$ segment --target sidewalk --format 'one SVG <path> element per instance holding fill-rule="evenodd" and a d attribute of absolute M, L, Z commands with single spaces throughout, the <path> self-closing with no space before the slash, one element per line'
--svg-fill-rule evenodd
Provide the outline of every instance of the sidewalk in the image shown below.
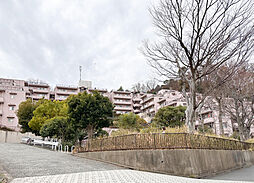
<path fill-rule="evenodd" d="M 195 179 L 173 176 L 163 174 L 159 174 L 139 171 L 129 170 L 110 170 L 108 171 L 96 171 L 80 173 L 66 174 L 57 175 L 43 176 L 36 177 L 18 178 L 14 179 L 11 183 L 84 183 L 106 183 L 110 182 L 115 183 L 150 183 L 148 182 L 155 183 L 153 182 L 160 183 L 240 183 L 240 181 L 228 181 L 220 180 L 222 181 L 214 180 Z"/>

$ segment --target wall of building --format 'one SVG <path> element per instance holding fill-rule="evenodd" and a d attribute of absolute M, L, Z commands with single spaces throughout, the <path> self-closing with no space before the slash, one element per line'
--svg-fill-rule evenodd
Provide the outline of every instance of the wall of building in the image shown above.
<path fill-rule="evenodd" d="M 248 166 L 254 165 L 254 152 L 250 151 L 242 151 L 220 150 L 183 150 L 177 149 L 175 150 L 137 150 L 115 151 L 93 152 L 80 153 L 76 154 L 78 156 L 102 161 L 115 164 L 126 167 L 134 169 L 168 174 L 173 175 L 191 177 L 203 177 L 210 176 L 214 174 L 243 167 Z"/>

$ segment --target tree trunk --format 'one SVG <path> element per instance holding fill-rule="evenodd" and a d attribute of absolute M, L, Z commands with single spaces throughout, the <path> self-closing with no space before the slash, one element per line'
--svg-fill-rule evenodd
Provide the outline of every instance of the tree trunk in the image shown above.
<path fill-rule="evenodd" d="M 93 126 L 92 125 L 88 125 L 87 127 L 88 137 L 90 139 L 92 139 L 93 135 Z"/>
<path fill-rule="evenodd" d="M 218 117 L 219 123 L 220 135 L 224 136 L 224 131 L 222 117 L 222 101 L 221 100 L 223 99 L 219 98 L 216 97 L 216 99 L 218 103 Z"/>
<path fill-rule="evenodd" d="M 190 85 L 190 89 L 189 104 L 187 107 L 186 112 L 186 122 L 188 129 L 189 133 L 194 133 L 195 127 L 195 114 L 196 98 L 196 88 L 195 81 L 196 80 L 192 79 L 189 84 Z"/>

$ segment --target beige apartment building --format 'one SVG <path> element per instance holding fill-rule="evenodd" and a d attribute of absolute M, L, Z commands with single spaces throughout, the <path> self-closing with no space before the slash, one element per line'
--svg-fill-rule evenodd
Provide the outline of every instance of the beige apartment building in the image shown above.
<path fill-rule="evenodd" d="M 117 115 L 118 114 L 122 114 L 126 113 L 133 112 L 132 99 L 132 92 L 124 91 L 111 91 L 110 95 L 110 99 L 114 105 L 115 106 L 114 109 Z"/>
<path fill-rule="evenodd" d="M 133 112 L 136 114 L 138 114 L 142 112 L 141 109 L 142 105 L 141 104 L 142 99 L 140 98 L 145 94 L 139 93 L 133 93 L 132 103 L 133 105 Z"/>

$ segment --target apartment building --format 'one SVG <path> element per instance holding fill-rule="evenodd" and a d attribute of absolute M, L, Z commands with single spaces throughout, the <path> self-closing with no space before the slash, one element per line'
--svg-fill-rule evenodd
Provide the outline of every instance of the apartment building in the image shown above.
<path fill-rule="evenodd" d="M 215 134 L 221 134 L 220 130 L 219 121 L 219 113 L 217 110 L 213 110 L 209 108 L 206 107 L 202 109 L 202 110 L 199 114 L 199 118 L 196 122 L 196 129 L 197 129 L 203 125 L 208 127 L 212 129 Z M 224 134 L 227 136 L 229 136 L 233 134 L 233 125 L 229 116 L 223 114 L 222 119 Z"/>
<path fill-rule="evenodd" d="M 159 104 L 158 109 L 163 108 L 161 107 L 172 106 L 174 107 L 179 106 L 187 106 L 186 101 L 182 93 L 178 91 L 172 90 L 163 89 L 159 91 L 157 95 L 161 96 L 161 98 L 158 102 Z"/>
<path fill-rule="evenodd" d="M 99 92 L 99 93 L 105 97 L 111 98 L 110 97 L 110 93 L 106 90 L 108 89 L 99 89 L 93 88 L 95 89 L 88 89 L 87 92 L 89 93 L 93 93 L 95 91 Z"/>
<path fill-rule="evenodd" d="M 0 126 L 3 127 L 7 127 L 12 129 L 18 131 L 20 130 L 20 126 L 18 124 L 18 119 L 16 115 L 16 110 L 18 109 L 18 105 L 22 102 L 26 100 L 26 93 L 24 88 L 25 86 L 25 81 L 21 80 L 7 79 L 0 78 Z"/>
<path fill-rule="evenodd" d="M 140 98 L 145 94 L 140 93 L 142 94 L 138 93 L 133 93 L 132 103 L 133 105 L 133 111 L 136 115 L 137 114 L 141 113 L 141 109 L 142 105 L 141 104 L 142 99 Z"/>
<path fill-rule="evenodd" d="M 38 100 L 43 98 L 46 99 L 50 99 L 50 87 L 47 83 L 40 81 L 25 81 L 25 85 L 24 89 L 26 92 L 26 97 L 27 99 L 30 98 L 34 101 L 38 101 Z"/>
<path fill-rule="evenodd" d="M 56 85 L 55 89 L 54 87 L 54 92 L 51 93 L 51 99 L 57 100 L 61 101 L 67 99 L 70 95 L 74 95 L 78 94 L 79 90 L 77 86 L 60 85 L 59 85 Z"/>
<path fill-rule="evenodd" d="M 158 103 L 162 98 L 163 97 L 155 94 L 145 94 L 141 96 L 141 112 L 140 117 L 141 117 L 147 121 L 149 124 L 152 120 L 152 119 L 158 111 L 159 109 L 160 104 Z"/>
<path fill-rule="evenodd" d="M 117 115 L 118 114 L 122 114 L 126 113 L 133 112 L 132 97 L 132 93 L 127 91 L 111 91 L 110 94 L 110 99 L 114 105 L 115 106 L 114 109 Z"/>

